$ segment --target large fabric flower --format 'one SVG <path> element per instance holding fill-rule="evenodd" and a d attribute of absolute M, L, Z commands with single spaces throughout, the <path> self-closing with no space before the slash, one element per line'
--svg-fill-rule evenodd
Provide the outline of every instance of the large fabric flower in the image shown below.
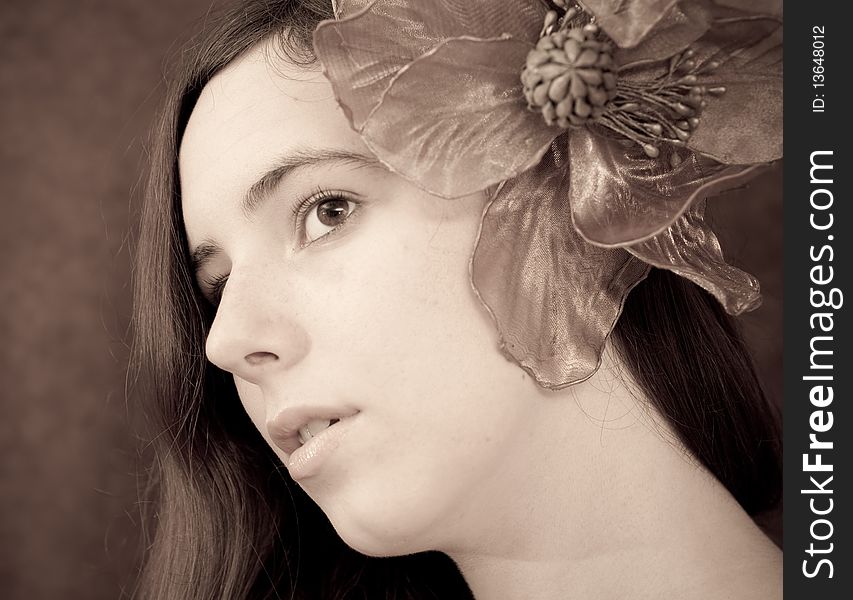
<path fill-rule="evenodd" d="M 761 1 L 761 14 L 735 9 L 728 0 L 585 0 L 583 10 L 565 14 L 560 26 L 580 40 L 596 35 L 595 47 L 612 54 L 600 59 L 584 55 L 575 66 L 604 65 L 613 72 L 605 97 L 600 93 L 588 122 L 561 127 L 529 108 L 532 92 L 523 87 L 521 75 L 533 50 L 553 47 L 539 43 L 555 10 L 566 3 L 540 0 L 502 0 L 498 2 L 461 2 L 457 0 L 339 0 L 335 20 L 321 22 L 314 35 L 315 51 L 351 124 L 383 164 L 433 194 L 450 199 L 483 190 L 490 194 L 471 264 L 471 284 L 498 326 L 502 351 L 547 388 L 557 389 L 591 377 L 629 291 L 654 267 L 671 270 L 708 290 L 734 315 L 753 309 L 761 302 L 757 280 L 726 263 L 716 237 L 704 219 L 705 198 L 745 183 L 762 165 L 781 157 L 781 25 L 774 0 Z M 577 94 L 604 87 L 599 76 L 586 70 Z M 648 118 L 667 114 L 676 103 L 685 120 L 649 125 Z M 572 100 L 567 109 L 586 116 L 592 106 Z M 676 92 L 695 102 L 690 109 L 677 101 Z"/>

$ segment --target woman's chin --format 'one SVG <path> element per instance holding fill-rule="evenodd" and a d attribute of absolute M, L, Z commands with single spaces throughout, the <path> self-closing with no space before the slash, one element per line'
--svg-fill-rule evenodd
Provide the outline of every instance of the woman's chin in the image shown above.
<path fill-rule="evenodd" d="M 423 532 L 412 531 L 408 523 L 396 524 L 377 520 L 367 523 L 361 522 L 357 523 L 351 518 L 347 518 L 345 523 L 332 520 L 333 526 L 340 537 L 349 547 L 367 556 L 386 557 L 407 555 L 434 549 L 426 540 Z"/>
<path fill-rule="evenodd" d="M 357 501 L 323 509 L 337 533 L 345 543 L 353 549 L 368 556 L 385 557 L 406 555 L 425 551 L 438 549 L 438 539 L 440 516 L 426 501 L 419 506 L 413 506 L 409 503 L 401 501 L 397 503 L 390 497 L 385 495 L 380 502 L 375 498 L 363 497 Z"/>

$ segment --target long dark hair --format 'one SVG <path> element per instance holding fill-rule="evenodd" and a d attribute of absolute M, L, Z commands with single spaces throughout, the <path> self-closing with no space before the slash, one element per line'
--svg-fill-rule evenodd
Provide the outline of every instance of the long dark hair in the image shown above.
<path fill-rule="evenodd" d="M 137 394 L 148 417 L 155 459 L 150 491 L 154 500 L 148 522 L 152 532 L 140 585 L 143 597 L 193 599 L 226 598 L 362 599 L 439 599 L 472 598 L 462 576 L 448 556 L 435 552 L 395 558 L 368 558 L 345 546 L 317 506 L 293 482 L 244 413 L 231 379 L 204 360 L 204 340 L 212 316 L 198 295 L 189 267 L 177 176 L 177 152 L 184 127 L 202 88 L 215 74 L 256 43 L 278 35 L 282 51 L 295 63 L 309 65 L 313 62 L 311 35 L 319 20 L 332 18 L 329 0 L 254 0 L 240 3 L 191 43 L 171 85 L 153 141 L 149 177 L 136 250 L 133 363 L 140 383 Z M 779 499 L 781 482 L 777 419 L 764 395 L 746 349 L 732 323 L 713 298 L 689 282 L 664 271 L 655 271 L 632 291 L 612 338 L 626 369 L 677 433 L 681 441 L 730 491 L 751 515 L 773 506 Z"/>

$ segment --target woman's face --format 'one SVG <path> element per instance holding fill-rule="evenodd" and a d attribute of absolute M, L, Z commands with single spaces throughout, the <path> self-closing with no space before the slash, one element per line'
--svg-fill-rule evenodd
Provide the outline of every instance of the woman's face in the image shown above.
<path fill-rule="evenodd" d="M 190 247 L 198 259 L 200 284 L 205 293 L 217 295 L 208 283 L 220 279 L 221 296 L 205 350 L 210 361 L 233 375 L 243 405 L 264 438 L 287 465 L 291 452 L 282 436 L 283 419 L 329 409 L 343 416 L 356 413 L 311 467 L 295 473 L 294 478 L 322 508 L 346 543 L 367 554 L 398 554 L 451 545 L 455 527 L 489 499 L 508 492 L 517 476 L 510 467 L 530 446 L 541 424 L 529 398 L 545 397 L 523 371 L 499 354 L 496 328 L 472 291 L 468 275 L 469 263 L 486 197 L 480 194 L 448 201 L 432 196 L 377 164 L 336 103 L 329 82 L 318 72 L 300 70 L 275 57 L 275 51 L 261 45 L 216 76 L 203 90 L 182 140 L 179 161 L 183 214 Z"/>

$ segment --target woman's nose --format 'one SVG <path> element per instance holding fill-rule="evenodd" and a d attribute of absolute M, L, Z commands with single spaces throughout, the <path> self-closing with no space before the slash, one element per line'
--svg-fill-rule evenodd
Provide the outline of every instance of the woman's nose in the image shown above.
<path fill-rule="evenodd" d="M 287 302 L 272 296 L 269 291 L 257 293 L 247 289 L 240 289 L 240 283 L 232 278 L 228 281 L 229 288 L 223 296 L 206 341 L 206 354 L 209 360 L 218 367 L 252 383 L 260 384 L 264 378 L 280 371 L 290 369 L 301 361 L 310 351 L 310 339 L 304 328 L 295 320 L 293 307 Z"/>

